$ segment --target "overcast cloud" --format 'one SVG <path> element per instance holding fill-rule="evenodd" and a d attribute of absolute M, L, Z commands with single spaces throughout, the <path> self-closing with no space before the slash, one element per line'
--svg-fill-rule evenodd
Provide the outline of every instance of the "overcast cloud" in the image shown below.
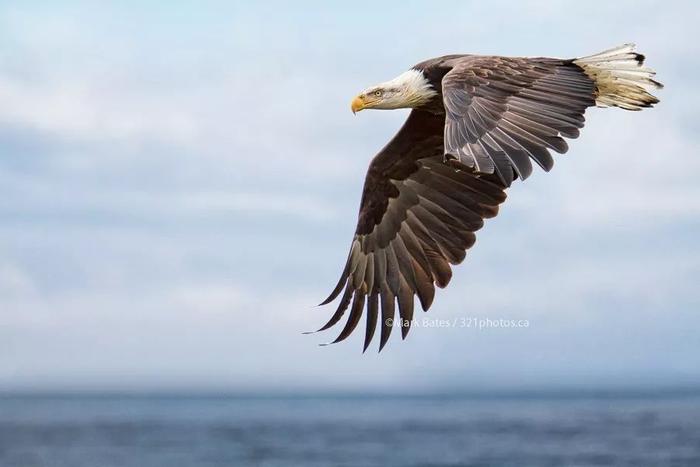
<path fill-rule="evenodd" d="M 700 167 L 697 27 L 700 9 L 694 2 L 528 2 L 457 2 L 437 8 L 432 2 L 325 4 L 178 2 L 146 7 L 140 2 L 4 2 L 0 7 L 0 388 L 78 388 L 398 390 L 564 385 L 682 384 L 700 382 L 699 297 Z M 450 53 L 568 56 L 586 55 L 634 40 L 665 85 L 658 108 L 638 113 L 593 108 L 581 137 L 548 175 L 540 172 L 513 187 L 499 217 L 489 221 L 448 289 L 439 292 L 427 319 L 527 319 L 527 329 L 415 328 L 404 343 L 395 335 L 384 352 L 361 354 L 361 332 L 339 345 L 318 348 L 337 334 L 301 335 L 325 322 L 333 309 L 315 307 L 335 283 L 348 251 L 367 162 L 400 126 L 407 112 L 369 112 L 353 117 L 348 102 L 359 89 L 393 77 L 424 58 Z"/>

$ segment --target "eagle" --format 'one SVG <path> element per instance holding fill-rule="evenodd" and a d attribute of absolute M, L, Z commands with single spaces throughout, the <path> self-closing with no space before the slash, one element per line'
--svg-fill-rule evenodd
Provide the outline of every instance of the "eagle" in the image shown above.
<path fill-rule="evenodd" d="M 533 161 L 547 172 L 555 165 L 551 152 L 564 153 L 569 149 L 565 138 L 577 138 L 584 123 L 584 112 L 591 106 L 640 110 L 660 102 L 650 91 L 663 85 L 654 79 L 655 72 L 644 65 L 645 56 L 636 52 L 634 44 L 627 44 L 597 54 L 575 59 L 465 55 L 448 55 L 423 61 L 391 80 L 365 89 L 350 102 L 353 114 L 366 109 L 413 109 L 398 132 L 371 161 L 364 182 L 357 225 L 345 266 L 336 287 L 321 305 L 329 304 L 340 296 L 338 307 L 328 322 L 317 331 L 323 331 L 337 324 L 349 308 L 348 320 L 333 343 L 346 339 L 356 328 L 364 312 L 366 319 L 363 353 L 370 346 L 379 321 L 381 352 L 398 322 L 404 340 L 413 321 L 415 296 L 425 312 L 433 302 L 436 287 L 445 288 L 451 280 L 452 267 L 463 261 L 485 219 L 495 217 L 506 198 L 506 189 L 517 179 L 525 180 L 533 171 Z"/>

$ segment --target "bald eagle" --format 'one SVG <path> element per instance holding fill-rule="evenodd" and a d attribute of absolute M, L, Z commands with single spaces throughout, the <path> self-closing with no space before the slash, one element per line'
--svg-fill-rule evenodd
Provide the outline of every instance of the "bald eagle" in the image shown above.
<path fill-rule="evenodd" d="M 364 351 L 369 347 L 381 314 L 379 351 L 383 349 L 395 324 L 399 322 L 403 339 L 407 336 L 414 313 L 414 296 L 418 297 L 422 309 L 427 311 L 433 301 L 436 286 L 446 288 L 452 276 L 451 266 L 463 261 L 485 219 L 494 217 L 506 197 L 505 191 L 517 177 L 524 180 L 532 173 L 532 160 L 547 172 L 553 168 L 552 152 L 565 153 L 568 148 L 565 138 L 576 138 L 584 124 L 584 112 L 592 106 L 640 110 L 660 102 L 649 91 L 663 86 L 653 78 L 656 72 L 644 66 L 644 58 L 631 43 L 590 56 L 576 59 L 535 58 L 464 55 L 450 55 L 423 61 L 394 79 L 366 89 L 351 101 L 351 110 L 412 108 L 407 120 L 390 142 L 371 160 L 364 184 L 357 226 L 346 263 L 337 286 L 321 306 L 341 297 L 336 311 L 319 332 L 337 324 L 349 307 L 349 317 L 334 344 L 351 335 L 366 308 Z M 394 319 L 397 303 L 399 318 Z"/>

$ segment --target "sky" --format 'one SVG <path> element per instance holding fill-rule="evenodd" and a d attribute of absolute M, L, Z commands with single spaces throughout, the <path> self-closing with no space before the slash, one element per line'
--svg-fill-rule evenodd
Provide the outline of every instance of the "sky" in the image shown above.
<path fill-rule="evenodd" d="M 700 384 L 700 250 L 700 117 L 698 24 L 700 9 L 695 2 L 528 2 L 354 2 L 348 4 L 243 2 L 0 2 L 0 390 L 164 390 L 404 392 L 555 387 L 644 387 Z M 396 332 L 381 355 L 376 343 L 362 355 L 362 329 L 341 344 L 320 348 L 341 330 L 304 336 L 324 323 L 335 308 L 316 306 L 336 284 L 352 238 L 362 182 L 368 162 L 402 124 L 407 111 L 350 113 L 349 101 L 361 89 L 393 77 L 426 58 L 452 53 L 577 57 L 627 42 L 636 42 L 665 85 L 657 108 L 634 113 L 613 109 L 590 109 L 585 129 L 549 174 L 537 170 L 525 183 L 515 182 L 498 217 L 489 220 L 447 289 L 439 291 L 424 327 L 414 327 L 403 343 Z M 527 320 L 527 328 L 477 328 L 485 319 Z M 475 323 L 471 326 L 430 327 L 438 319 Z"/>

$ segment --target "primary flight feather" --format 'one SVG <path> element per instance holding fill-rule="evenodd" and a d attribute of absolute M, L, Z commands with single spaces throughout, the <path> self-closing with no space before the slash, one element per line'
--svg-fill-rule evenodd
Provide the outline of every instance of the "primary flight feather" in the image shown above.
<path fill-rule="evenodd" d="M 443 288 L 451 281 L 451 266 L 462 262 L 484 220 L 495 216 L 514 178 L 526 179 L 532 172 L 532 161 L 548 172 L 554 164 L 551 152 L 564 153 L 569 148 L 564 138 L 576 138 L 584 124 L 584 110 L 592 106 L 640 110 L 660 102 L 649 91 L 663 86 L 653 78 L 654 71 L 644 66 L 644 56 L 635 52 L 632 43 L 591 56 L 575 59 L 533 58 L 463 55 L 450 55 L 423 61 L 392 80 L 366 89 L 352 100 L 351 110 L 413 108 L 402 128 L 371 161 L 364 184 L 357 227 L 344 270 L 336 287 L 322 306 L 341 296 L 336 312 L 319 331 L 332 327 L 350 310 L 345 325 L 334 342 L 342 341 L 355 330 L 364 312 L 366 316 L 364 351 L 369 346 L 379 322 L 380 350 L 387 344 L 397 310 L 403 339 L 409 332 L 416 296 L 424 311 L 432 305 L 436 286 Z"/>

